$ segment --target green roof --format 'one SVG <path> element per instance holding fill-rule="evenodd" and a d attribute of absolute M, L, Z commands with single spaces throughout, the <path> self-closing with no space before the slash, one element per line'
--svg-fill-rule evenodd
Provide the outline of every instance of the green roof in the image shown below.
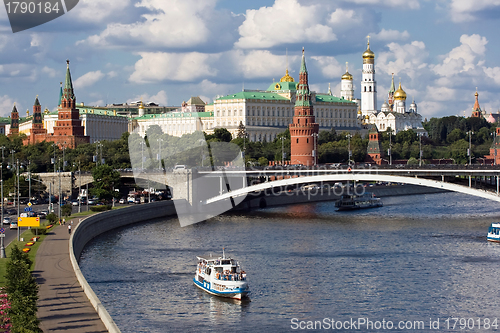
<path fill-rule="evenodd" d="M 185 118 L 196 117 L 200 118 L 209 117 L 213 117 L 213 112 L 167 112 L 169 113 L 155 114 L 148 114 L 138 117 L 133 118 L 139 120 L 144 119 L 152 119 L 173 118 Z"/>
<path fill-rule="evenodd" d="M 338 103 L 350 103 L 348 104 L 355 103 L 355 102 L 347 100 L 343 98 L 335 97 L 336 96 L 318 94 L 317 96 L 316 94 L 316 102 Z"/>
<path fill-rule="evenodd" d="M 273 82 L 269 87 L 267 90 L 268 91 L 295 91 L 297 86 L 298 82 Z"/>
<path fill-rule="evenodd" d="M 221 100 L 242 99 L 247 99 L 264 100 L 262 99 L 269 100 L 275 100 L 288 101 L 290 100 L 278 94 L 269 92 L 251 91 L 244 91 L 238 93 L 218 98 L 217 100 Z"/>

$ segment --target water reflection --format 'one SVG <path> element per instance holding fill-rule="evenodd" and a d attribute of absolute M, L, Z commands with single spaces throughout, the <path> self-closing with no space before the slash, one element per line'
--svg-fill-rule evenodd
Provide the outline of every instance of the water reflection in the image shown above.
<path fill-rule="evenodd" d="M 384 199 L 384 207 L 352 214 L 338 214 L 330 203 L 271 208 L 246 215 L 232 214 L 217 217 L 203 223 L 182 228 L 173 220 L 158 221 L 119 230 L 100 237 L 86 248 L 81 261 L 82 271 L 123 332 L 208 331 L 289 331 L 291 318 L 314 320 L 334 317 L 340 319 L 365 316 L 375 319 L 420 320 L 436 317 L 459 316 L 490 317 L 498 312 L 500 300 L 497 282 L 500 271 L 500 244 L 489 244 L 485 239 L 489 224 L 500 219 L 490 203 L 451 193 L 432 196 L 397 197 Z M 219 252 L 226 247 L 226 254 L 237 259 L 248 274 L 251 303 L 213 297 L 194 286 L 192 281 L 196 264 L 196 255 Z M 423 213 L 415 216 L 415 209 L 420 209 Z M 454 210 L 444 218 L 439 217 L 450 212 L 451 206 Z"/>

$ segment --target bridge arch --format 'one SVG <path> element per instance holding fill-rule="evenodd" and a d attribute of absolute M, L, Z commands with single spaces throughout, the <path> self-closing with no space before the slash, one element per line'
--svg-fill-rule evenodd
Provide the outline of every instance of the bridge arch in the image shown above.
<path fill-rule="evenodd" d="M 376 181 L 402 183 L 425 186 L 467 194 L 495 201 L 500 202 L 500 197 L 496 193 L 465 186 L 446 182 L 414 177 L 398 176 L 379 174 L 363 174 L 348 173 L 344 174 L 330 174 L 290 178 L 262 183 L 245 187 L 210 198 L 204 203 L 210 204 L 218 201 L 245 195 L 251 192 L 256 192 L 268 189 L 306 183 L 312 183 L 350 181 L 354 182 L 367 181 Z"/>

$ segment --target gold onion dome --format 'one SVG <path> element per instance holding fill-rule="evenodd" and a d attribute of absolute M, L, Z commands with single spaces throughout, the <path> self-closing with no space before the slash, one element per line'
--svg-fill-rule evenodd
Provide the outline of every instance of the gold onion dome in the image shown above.
<path fill-rule="evenodd" d="M 342 80 L 353 80 L 353 76 L 348 72 L 346 70 L 346 73 L 342 76 Z"/>
<path fill-rule="evenodd" d="M 290 76 L 288 72 L 288 69 L 286 69 L 286 75 L 281 78 L 280 82 L 295 82 L 293 78 L 293 77 Z"/>
<path fill-rule="evenodd" d="M 400 81 L 398 89 L 395 91 L 394 95 L 394 99 L 401 100 L 406 100 L 407 96 L 404 90 L 402 88 L 401 83 Z"/>
<path fill-rule="evenodd" d="M 369 41 L 367 45 L 367 49 L 363 54 L 363 59 L 374 59 L 375 55 L 370 49 L 369 43 Z"/>

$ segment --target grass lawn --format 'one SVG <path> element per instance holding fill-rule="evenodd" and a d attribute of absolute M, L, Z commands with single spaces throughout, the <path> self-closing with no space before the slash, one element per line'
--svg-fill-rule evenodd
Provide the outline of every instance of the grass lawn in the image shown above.
<path fill-rule="evenodd" d="M 30 248 L 30 252 L 28 252 L 29 257 L 33 262 L 33 266 L 30 268 L 33 269 L 34 267 L 36 253 L 41 243 L 47 235 L 39 235 L 40 238 L 31 246 L 25 246 L 26 243 L 30 242 L 31 238 L 35 237 L 31 230 L 27 229 L 19 236 L 25 241 L 17 241 L 17 238 L 8 245 L 5 250 L 7 258 L 0 258 L 0 287 L 4 287 L 6 283 L 5 275 L 6 269 L 6 265 L 9 259 L 11 250 L 13 246 L 17 244 L 18 248 L 22 249 L 25 248 Z"/>
<path fill-rule="evenodd" d="M 25 246 L 34 236 L 32 232 L 28 229 L 23 232 L 20 237 L 24 239 L 24 241 L 17 241 L 17 238 L 8 245 L 5 250 L 7 258 L 0 258 L 0 287 L 4 287 L 6 283 L 5 275 L 6 269 L 6 265 L 9 259 L 11 250 L 14 245 L 17 244 L 18 248 L 22 249 L 25 248 L 30 248 L 30 251 L 28 253 L 30 258 L 33 262 L 32 270 L 34 269 L 35 259 L 37 251 L 41 243 L 48 235 L 40 235 L 39 241 L 36 241 L 34 245 L 30 246 Z M 97 212 L 87 211 L 73 214 L 69 217 L 65 217 L 68 221 L 72 218 L 82 218 L 96 213 Z M 127 206 L 122 206 L 120 207 L 115 207 L 114 209 L 122 208 Z M 49 225 L 48 221 L 43 224 L 44 226 Z"/>

